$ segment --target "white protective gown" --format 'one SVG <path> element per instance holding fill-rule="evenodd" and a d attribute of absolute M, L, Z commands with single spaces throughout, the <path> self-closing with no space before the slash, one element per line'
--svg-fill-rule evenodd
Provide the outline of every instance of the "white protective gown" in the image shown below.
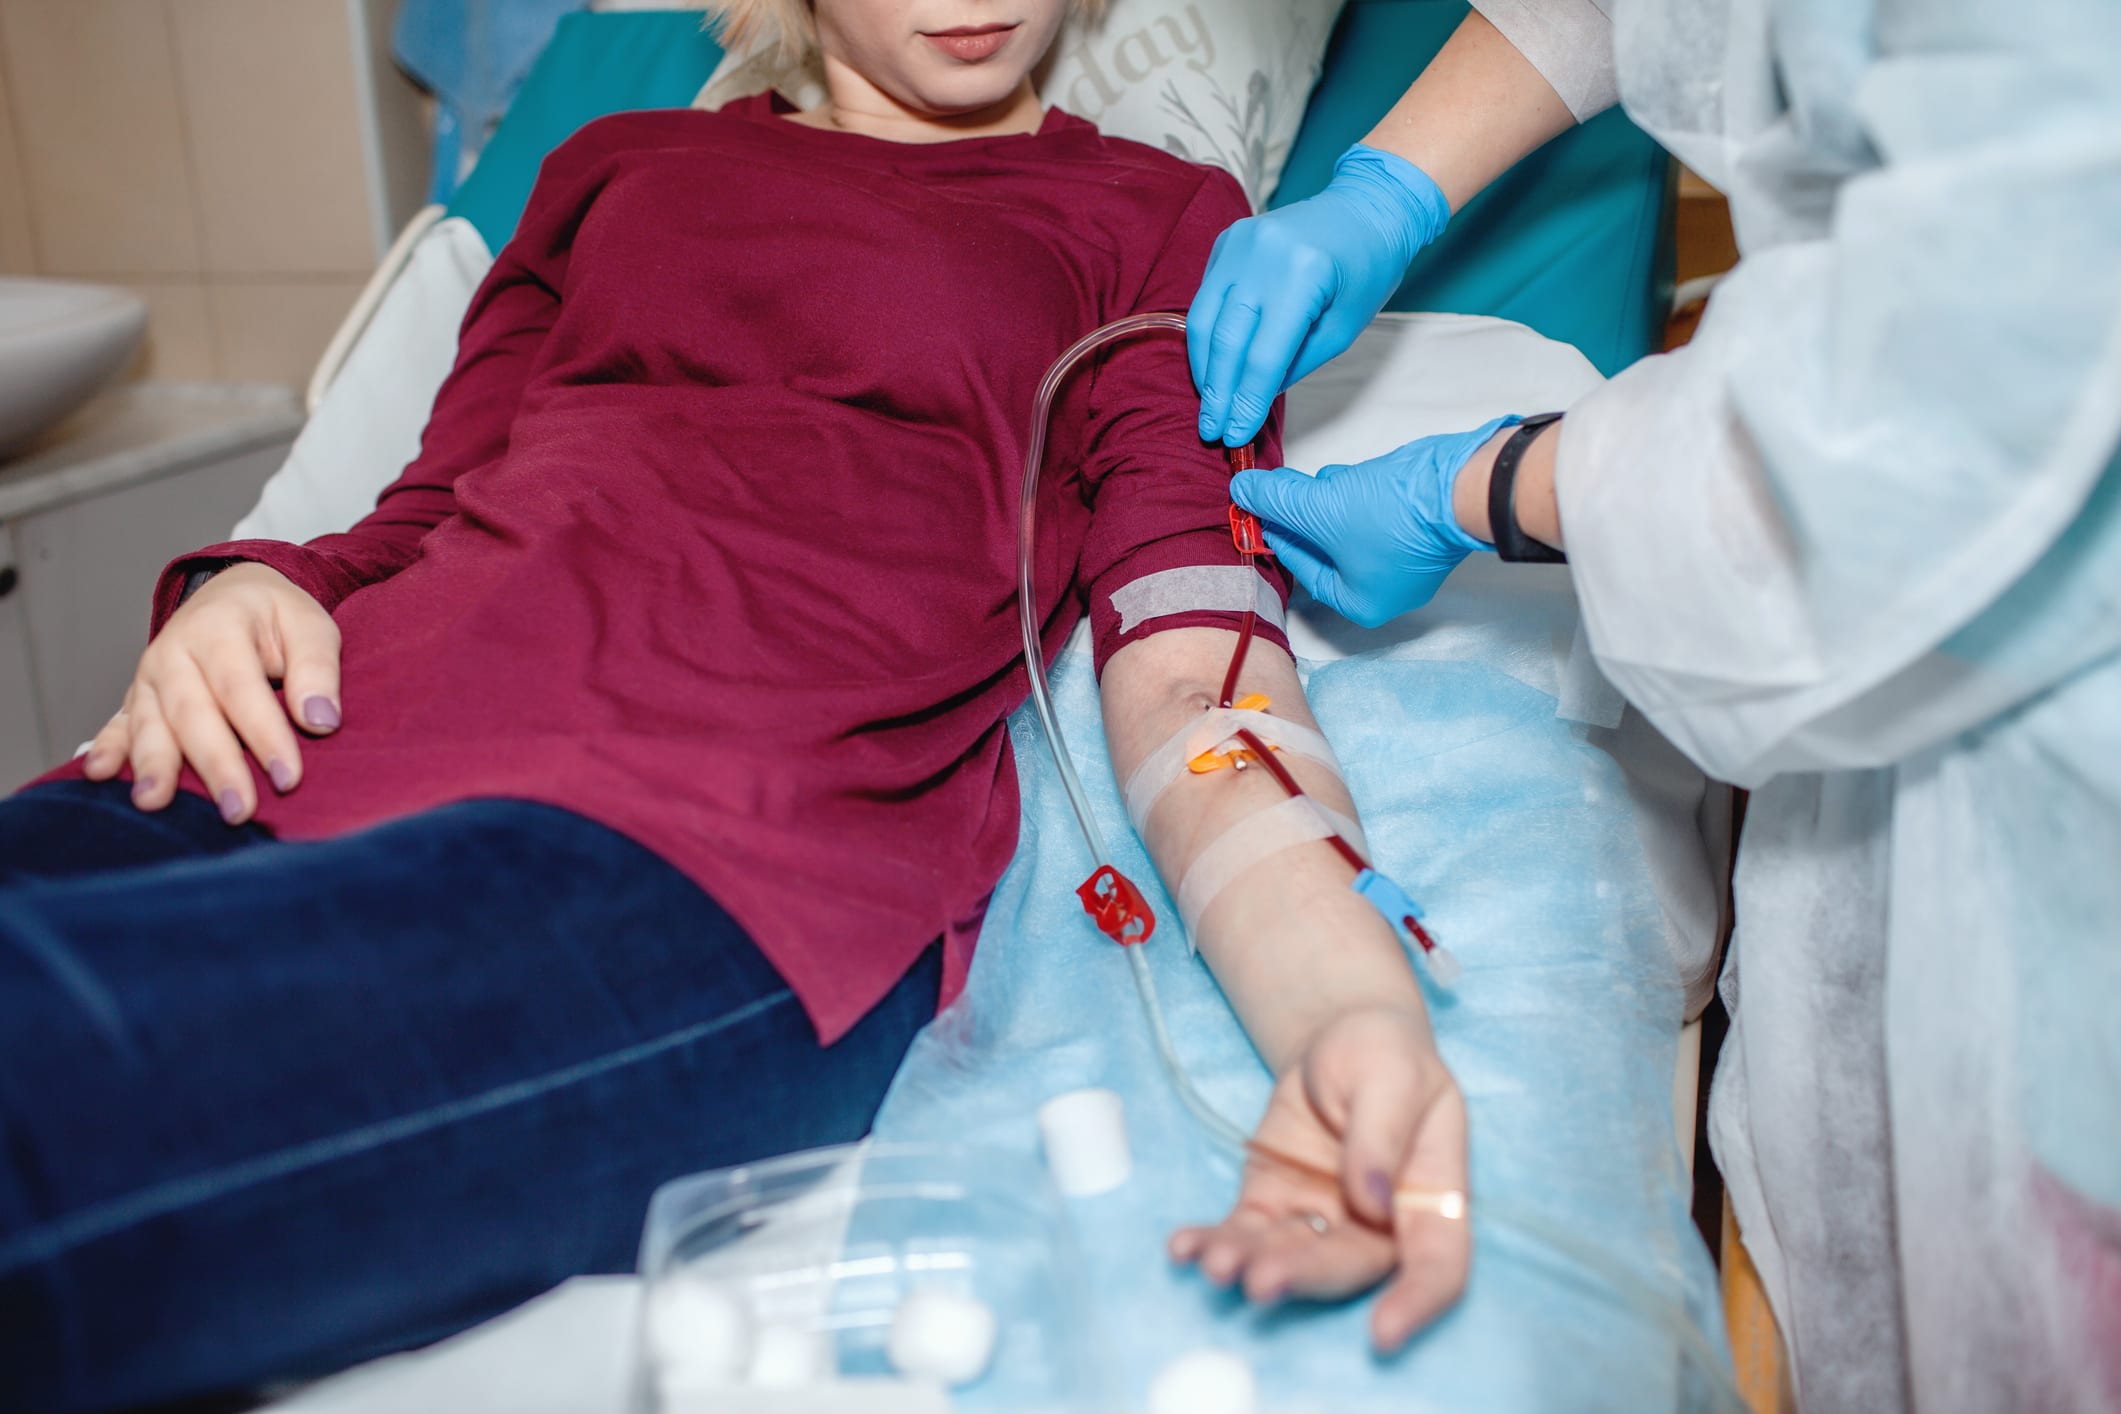
<path fill-rule="evenodd" d="M 1559 503 L 1586 623 L 1603 669 L 1625 695 L 1711 773 L 1755 789 L 1737 868 L 1737 939 L 1722 984 L 1735 1021 L 1712 1091 L 1711 1134 L 1741 1228 L 1790 1348 L 1799 1399 L 1808 1412 L 2121 1410 L 2121 235 L 2121 0 L 1608 0 L 1611 23 L 1586 0 L 1475 0 L 1583 117 L 1618 93 L 1631 118 L 1729 196 L 1744 261 L 1716 292 L 1692 344 L 1629 369 L 1569 412 L 1559 442 Z"/>

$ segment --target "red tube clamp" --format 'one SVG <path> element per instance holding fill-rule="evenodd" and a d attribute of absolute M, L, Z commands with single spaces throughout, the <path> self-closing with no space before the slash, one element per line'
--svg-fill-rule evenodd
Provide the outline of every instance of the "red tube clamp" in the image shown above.
<path fill-rule="evenodd" d="M 1085 909 L 1101 932 L 1123 947 L 1144 942 L 1155 932 L 1155 916 L 1136 886 L 1113 866 L 1104 865 L 1075 890 Z"/>
<path fill-rule="evenodd" d="M 1251 556 L 1271 556 L 1272 552 L 1265 541 L 1262 527 L 1256 515 L 1233 503 L 1229 508 L 1228 515 L 1233 544 L 1240 553 Z M 1253 469 L 1256 463 L 1252 446 L 1228 448 L 1225 453 L 1232 476 L 1241 471 Z"/>
<path fill-rule="evenodd" d="M 1256 556 L 1271 556 L 1272 552 L 1264 538 L 1261 523 L 1254 514 L 1233 503 L 1229 508 L 1228 515 L 1233 544 L 1240 553 Z"/>

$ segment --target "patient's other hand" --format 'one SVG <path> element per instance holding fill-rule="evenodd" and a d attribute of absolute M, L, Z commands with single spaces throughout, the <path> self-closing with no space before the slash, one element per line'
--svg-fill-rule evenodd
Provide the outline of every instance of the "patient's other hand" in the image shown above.
<path fill-rule="evenodd" d="M 281 793 L 293 789 L 303 774 L 298 736 L 289 717 L 316 735 L 339 726 L 340 635 L 331 617 L 314 598 L 277 571 L 256 563 L 238 563 L 213 576 L 172 615 L 145 651 L 121 709 L 95 738 L 85 759 L 85 772 L 93 780 L 111 779 L 130 762 L 134 803 L 143 810 L 161 810 L 175 795 L 182 766 L 188 762 L 206 784 L 224 818 L 232 825 L 248 820 L 256 809 L 255 786 L 243 754 L 248 750 Z M 285 711 L 272 689 L 273 679 L 283 683 Z"/>
<path fill-rule="evenodd" d="M 1372 1310 L 1371 1335 L 1379 1350 L 1391 1352 L 1456 1301 L 1468 1276 L 1471 1248 L 1468 1215 L 1461 1199 L 1454 1217 L 1435 1210 L 1451 1204 L 1421 1202 L 1423 1196 L 1463 1194 L 1467 1187 L 1467 1128 L 1462 1094 L 1437 1053 L 1423 1016 L 1382 1007 L 1343 1014 L 1325 1027 L 1278 1083 L 1254 1141 L 1317 1170 L 1312 1172 L 1256 1155 L 1248 1165 L 1238 1201 L 1228 1217 L 1213 1227 L 1180 1229 L 1168 1244 L 1173 1260 L 1194 1263 L 1218 1286 L 1240 1281 L 1248 1298 L 1265 1304 L 1289 1297 L 1342 1300 L 1392 1277 Z"/>

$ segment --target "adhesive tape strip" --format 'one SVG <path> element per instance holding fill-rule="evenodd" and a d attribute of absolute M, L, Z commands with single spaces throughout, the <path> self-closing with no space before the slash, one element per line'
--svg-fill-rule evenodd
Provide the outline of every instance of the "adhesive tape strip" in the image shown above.
<path fill-rule="evenodd" d="M 1110 596 L 1110 605 L 1120 616 L 1120 632 L 1124 634 L 1150 619 L 1188 612 L 1236 613 L 1250 610 L 1277 629 L 1285 629 L 1285 612 L 1281 596 L 1258 570 L 1248 565 L 1198 565 L 1178 567 L 1145 575 L 1121 587 Z"/>
<path fill-rule="evenodd" d="M 1178 885 L 1177 900 L 1190 952 L 1195 948 L 1194 938 L 1200 918 L 1218 895 L 1248 869 L 1277 852 L 1337 833 L 1352 839 L 1360 833 L 1353 821 L 1306 796 L 1292 797 L 1243 819 L 1204 848 L 1188 869 Z"/>
<path fill-rule="evenodd" d="M 1249 729 L 1269 744 L 1323 765 L 1338 778 L 1344 775 L 1326 737 L 1308 727 L 1261 711 L 1217 707 L 1182 728 L 1149 754 L 1130 776 L 1124 788 L 1126 810 L 1137 831 L 1142 831 L 1151 811 L 1171 785 L 1187 772 L 1188 761 L 1229 741 L 1239 729 Z"/>

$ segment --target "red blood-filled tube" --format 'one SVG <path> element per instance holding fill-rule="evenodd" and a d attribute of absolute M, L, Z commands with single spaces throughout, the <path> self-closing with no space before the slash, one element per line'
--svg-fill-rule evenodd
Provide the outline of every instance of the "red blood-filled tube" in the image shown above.
<path fill-rule="evenodd" d="M 1263 531 L 1256 516 L 1234 503 L 1229 507 L 1229 518 L 1234 546 L 1240 551 L 1246 568 L 1253 568 L 1258 557 L 1266 553 Z M 1248 608 L 1242 621 L 1237 641 L 1219 695 L 1219 705 L 1227 708 L 1234 702 L 1239 679 L 1257 624 L 1257 611 Z M 1251 444 L 1226 450 L 1226 458 L 1233 477 L 1239 472 L 1254 468 L 1255 460 Z"/>

